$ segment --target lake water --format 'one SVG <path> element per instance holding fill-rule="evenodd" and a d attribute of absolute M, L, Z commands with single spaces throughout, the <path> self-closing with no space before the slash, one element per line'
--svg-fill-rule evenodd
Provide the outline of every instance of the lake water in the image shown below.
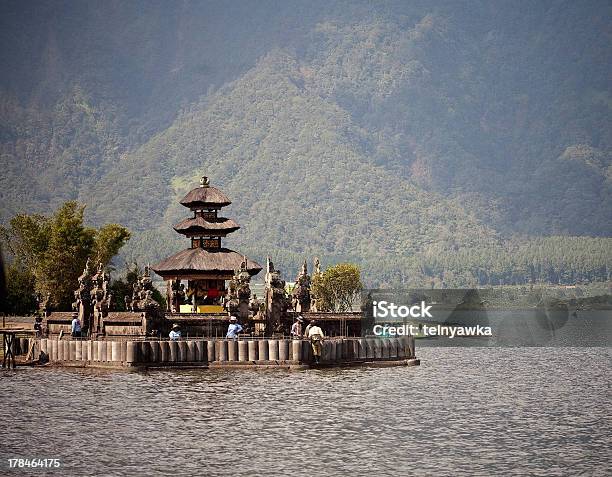
<path fill-rule="evenodd" d="M 0 452 L 2 475 L 42 475 L 41 469 L 8 469 L 8 458 L 60 458 L 62 469 L 46 472 L 51 475 L 342 475 L 349 473 L 360 475 L 612 475 L 612 410 L 610 402 L 612 348 L 463 348 L 423 347 L 417 350 L 423 364 L 419 367 L 365 368 L 298 371 L 168 371 L 136 372 L 57 369 L 24 369 L 0 372 L 3 431 Z"/>

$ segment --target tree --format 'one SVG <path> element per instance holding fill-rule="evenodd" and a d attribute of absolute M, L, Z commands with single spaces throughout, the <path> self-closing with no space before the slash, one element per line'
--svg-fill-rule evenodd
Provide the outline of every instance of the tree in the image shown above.
<path fill-rule="evenodd" d="M 34 278 L 34 292 L 45 297 L 49 294 L 51 306 L 61 309 L 69 309 L 74 298 L 73 292 L 87 260 L 107 266 L 113 257 L 130 236 L 130 232 L 125 228 L 116 224 L 106 225 L 99 230 L 83 225 L 84 206 L 74 201 L 65 202 L 52 216 L 19 214 L 12 218 L 9 227 L 0 228 L 0 235 L 15 263 Z"/>
<path fill-rule="evenodd" d="M 322 311 L 331 311 L 340 312 L 349 311 L 363 287 L 360 276 L 360 270 L 358 266 L 348 263 L 341 263 L 327 269 L 322 274 L 314 276 L 312 286 L 312 294 L 317 297 L 317 302 L 318 308 Z"/>
<path fill-rule="evenodd" d="M 35 312 L 37 308 L 37 300 L 35 294 L 35 280 L 33 275 L 21 264 L 15 261 L 9 265 L 6 273 L 7 279 L 6 313 L 13 315 L 28 315 Z"/>

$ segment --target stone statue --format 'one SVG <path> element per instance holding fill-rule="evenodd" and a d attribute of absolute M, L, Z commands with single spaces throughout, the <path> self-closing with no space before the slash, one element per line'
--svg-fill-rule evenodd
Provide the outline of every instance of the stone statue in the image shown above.
<path fill-rule="evenodd" d="M 265 335 L 270 336 L 275 333 L 282 333 L 287 310 L 290 305 L 285 289 L 285 281 L 281 279 L 280 272 L 274 269 L 272 262 L 268 256 L 267 261 L 267 270 L 265 278 L 265 300 L 264 300 L 266 324 L 265 329 Z"/>
<path fill-rule="evenodd" d="M 78 278 L 79 286 L 75 293 L 76 300 L 73 304 L 74 309 L 81 324 L 81 328 L 83 332 L 88 333 L 90 330 L 92 310 L 91 296 L 92 286 L 92 277 L 90 269 L 90 262 L 88 258 L 82 275 Z"/>
<path fill-rule="evenodd" d="M 154 301 L 152 297 L 153 291 L 153 286 L 150 274 L 150 268 L 147 264 L 144 269 L 143 275 L 134 284 L 130 310 L 134 312 L 139 311 L 146 311 L 145 308 L 147 305 L 147 297 Z M 158 308 L 160 303 L 155 302 Z M 146 293 L 150 291 L 150 294 Z"/>
<path fill-rule="evenodd" d="M 246 256 L 244 256 L 243 261 L 239 270 L 237 270 L 236 277 L 236 293 L 238 300 L 238 311 L 241 322 L 244 323 L 249 317 L 249 303 L 251 295 L 250 282 L 251 277 L 248 271 L 248 265 Z"/>
<path fill-rule="evenodd" d="M 93 287 L 90 293 L 93 312 L 93 320 L 92 333 L 101 333 L 103 330 L 103 320 L 107 317 L 111 307 L 112 299 L 112 295 L 109 288 L 110 276 L 104 269 L 103 264 L 99 262 L 96 275 L 93 278 Z"/>
<path fill-rule="evenodd" d="M 310 293 L 311 283 L 310 275 L 308 275 L 306 259 L 304 261 L 302 267 L 296 278 L 296 284 L 292 294 L 292 303 L 294 311 L 301 313 L 310 311 L 311 299 Z"/>
<path fill-rule="evenodd" d="M 320 307 L 316 296 L 311 289 L 310 296 L 310 311 L 314 312 L 318 312 Z M 320 261 L 318 257 L 314 257 L 314 271 L 311 283 L 316 277 L 320 277 L 322 274 L 320 266 Z"/>

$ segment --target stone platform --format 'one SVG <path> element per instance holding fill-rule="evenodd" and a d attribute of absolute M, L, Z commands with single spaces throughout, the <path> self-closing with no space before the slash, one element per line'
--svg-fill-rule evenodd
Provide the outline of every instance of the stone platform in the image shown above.
<path fill-rule="evenodd" d="M 419 360 L 415 356 L 414 337 L 382 338 L 329 338 L 323 341 L 322 356 L 319 364 L 314 363 L 310 342 L 306 340 L 280 339 L 257 339 L 245 337 L 235 340 L 204 338 L 200 339 L 172 341 L 164 340 L 101 340 L 37 338 L 34 347 L 48 356 L 49 365 L 54 366 L 115 368 L 137 369 L 142 368 L 273 368 L 304 369 L 311 367 L 419 365 Z"/>

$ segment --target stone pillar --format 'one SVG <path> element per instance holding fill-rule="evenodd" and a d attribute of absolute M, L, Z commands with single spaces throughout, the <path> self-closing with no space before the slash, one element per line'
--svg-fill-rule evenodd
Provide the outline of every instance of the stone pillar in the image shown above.
<path fill-rule="evenodd" d="M 398 359 L 404 359 L 406 358 L 406 354 L 404 344 L 404 337 L 398 337 L 397 340 L 397 355 Z"/>
<path fill-rule="evenodd" d="M 390 338 L 389 355 L 390 359 L 396 360 L 398 356 L 398 339 L 396 338 Z"/>
<path fill-rule="evenodd" d="M 113 355 L 112 351 L 113 343 L 112 341 L 106 341 L 105 343 L 107 350 L 107 362 L 109 362 L 113 361 Z"/>
<path fill-rule="evenodd" d="M 46 339 L 41 339 L 40 342 L 40 346 L 41 352 L 45 353 L 47 355 L 49 354 L 48 347 L 48 340 Z"/>
<path fill-rule="evenodd" d="M 152 341 L 150 342 L 146 342 L 148 345 L 150 356 L 149 355 L 149 360 L 154 363 L 157 363 L 161 361 L 161 353 L 160 346 L 158 341 Z"/>
<path fill-rule="evenodd" d="M 358 349 L 358 352 L 356 357 L 361 360 L 366 359 L 367 355 L 367 348 L 366 339 L 362 338 L 360 338 L 356 340 Z"/>
<path fill-rule="evenodd" d="M 236 340 L 230 339 L 227 343 L 227 347 L 228 361 L 237 361 L 238 359 L 238 344 Z"/>
<path fill-rule="evenodd" d="M 411 359 L 416 357 L 415 346 L 415 340 L 414 336 L 410 336 L 408 337 L 410 352 L 410 357 Z"/>
<path fill-rule="evenodd" d="M 174 363 L 178 361 L 179 359 L 179 355 L 178 342 L 176 341 L 170 341 L 168 342 L 169 346 L 169 362 L 173 362 Z"/>
<path fill-rule="evenodd" d="M 112 341 L 112 352 L 111 357 L 112 355 L 111 361 L 116 362 L 120 362 L 121 360 L 121 342 L 117 341 Z"/>
<path fill-rule="evenodd" d="M 99 353 L 99 361 L 102 362 L 108 362 L 107 343 L 103 341 L 102 341 L 98 341 Z"/>
<path fill-rule="evenodd" d="M 90 362 L 93 361 L 93 342 L 92 340 L 88 340 L 86 343 L 86 360 Z"/>
<path fill-rule="evenodd" d="M 186 341 L 187 350 L 186 355 L 186 361 L 189 362 L 193 362 L 197 361 L 197 357 L 196 359 L 197 353 L 196 344 L 194 341 L 190 340 L 191 341 Z"/>
<path fill-rule="evenodd" d="M 183 362 L 187 362 L 188 352 L 188 346 L 186 341 L 179 341 L 178 343 L 177 341 L 178 347 L 178 361 Z"/>
<path fill-rule="evenodd" d="M 160 362 L 165 363 L 166 363 L 170 361 L 170 351 L 169 342 L 167 341 L 159 341 L 160 353 Z"/>
<path fill-rule="evenodd" d="M 278 352 L 278 340 L 268 340 L 268 346 L 269 352 L 268 350 L 269 360 L 271 361 L 275 361 L 279 359 Z"/>
<path fill-rule="evenodd" d="M 242 362 L 244 362 L 248 361 L 248 345 L 247 341 L 241 340 L 239 341 L 238 342 L 238 360 Z"/>
<path fill-rule="evenodd" d="M 217 340 L 215 343 L 216 357 L 218 362 L 219 361 L 224 362 L 228 360 L 228 350 L 227 341 L 223 340 Z"/>
<path fill-rule="evenodd" d="M 207 359 L 208 363 L 216 361 L 216 356 L 215 341 L 213 340 L 207 340 L 206 344 L 207 354 Z"/>
<path fill-rule="evenodd" d="M 382 358 L 385 359 L 389 359 L 390 357 L 390 339 L 388 338 L 383 338 L 382 341 Z"/>
<path fill-rule="evenodd" d="M 120 360 L 121 362 L 125 362 L 127 357 L 127 341 L 121 341 L 120 344 Z"/>
<path fill-rule="evenodd" d="M 366 358 L 369 359 L 374 359 L 376 355 L 376 344 L 377 338 L 368 338 L 364 341 L 366 341 Z"/>
<path fill-rule="evenodd" d="M 132 341 L 128 341 L 127 343 L 126 341 L 126 358 L 125 360 L 128 365 L 133 365 L 137 360 L 137 343 L 136 343 Z"/>
<path fill-rule="evenodd" d="M 382 339 L 377 337 L 374 341 L 374 345 L 375 359 L 382 359 L 383 357 L 383 350 Z"/>
<path fill-rule="evenodd" d="M 76 357 L 76 346 L 77 342 L 73 340 L 69 341 L 69 353 L 68 360 L 71 361 L 75 361 Z"/>
<path fill-rule="evenodd" d="M 140 341 L 136 344 L 138 344 L 138 361 L 143 363 L 147 363 L 151 362 L 151 350 L 150 343 L 146 341 Z"/>
<path fill-rule="evenodd" d="M 49 340 L 47 345 L 50 345 L 50 354 L 49 352 L 50 357 L 49 358 L 51 362 L 58 361 L 58 340 Z"/>
<path fill-rule="evenodd" d="M 268 340 L 259 340 L 258 343 L 258 359 L 261 361 L 268 361 L 269 359 L 269 347 Z"/>
<path fill-rule="evenodd" d="M 248 360 L 250 361 L 254 361 L 258 360 L 258 345 L 256 341 L 252 340 L 251 340 L 249 341 L 248 342 Z"/>
<path fill-rule="evenodd" d="M 300 340 L 292 340 L 291 344 L 292 348 L 292 360 L 295 361 L 302 361 L 302 341 Z"/>
<path fill-rule="evenodd" d="M 205 362 L 207 359 L 207 355 L 206 346 L 207 342 L 204 340 L 197 340 L 194 342 L 195 346 L 195 361 L 198 362 Z"/>
<path fill-rule="evenodd" d="M 279 348 L 278 357 L 280 361 L 285 361 L 289 360 L 289 340 L 282 339 L 284 340 L 279 340 Z"/>
<path fill-rule="evenodd" d="M 95 362 L 99 362 L 99 342 L 97 341 L 92 341 L 91 351 L 92 353 L 91 360 Z"/>

